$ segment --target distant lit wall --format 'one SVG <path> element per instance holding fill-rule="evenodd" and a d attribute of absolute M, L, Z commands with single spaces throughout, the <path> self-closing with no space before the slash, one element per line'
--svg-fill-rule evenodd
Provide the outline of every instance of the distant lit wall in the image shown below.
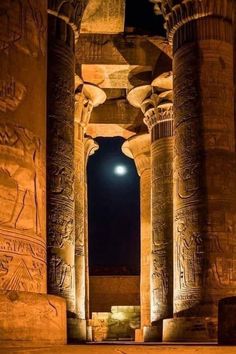
<path fill-rule="evenodd" d="M 135 306 L 140 305 L 140 276 L 126 276 L 122 275 L 120 276 L 90 276 L 90 312 L 111 312 L 111 306 L 118 305 L 131 305 Z"/>

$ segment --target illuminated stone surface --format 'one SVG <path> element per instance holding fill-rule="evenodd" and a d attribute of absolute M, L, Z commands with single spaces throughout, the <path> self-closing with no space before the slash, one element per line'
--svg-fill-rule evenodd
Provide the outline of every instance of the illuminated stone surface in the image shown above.
<path fill-rule="evenodd" d="M 139 340 L 161 340 L 162 322 L 164 318 L 164 341 L 216 341 L 218 302 L 221 298 L 219 332 L 229 344 L 234 333 L 233 303 L 227 303 L 226 298 L 236 294 L 235 245 L 236 196 L 235 187 L 235 147 L 233 65 L 233 0 L 153 0 L 155 12 L 164 14 L 168 40 L 161 37 L 130 33 L 124 35 L 124 1 L 98 0 L 10 0 L 2 0 L 0 6 L 0 263 L 0 334 L 0 339 L 7 345 L 25 343 L 29 345 L 65 343 L 65 301 L 45 292 L 58 295 L 66 300 L 69 340 L 85 340 L 89 316 L 89 297 L 87 191 L 86 167 L 88 158 L 97 148 L 92 138 L 99 136 L 121 136 L 128 140 L 125 144 L 136 162 L 141 178 L 142 237 L 141 278 L 141 330 L 135 333 Z M 145 151 L 142 138 L 148 132 L 143 122 L 143 114 L 151 135 L 151 172 L 152 200 L 150 212 L 150 171 L 144 167 L 150 158 L 140 152 Z M 169 72 L 173 58 L 174 98 L 172 112 L 172 78 Z M 48 99 L 48 119 L 46 124 L 46 95 Z M 152 233 L 152 245 L 148 244 L 148 232 Z M 172 312 L 172 286 L 174 290 L 174 308 Z M 47 169 L 47 209 L 46 204 L 46 165 Z M 172 240 L 174 253 L 174 264 L 172 267 Z M 46 249 L 48 249 L 48 261 L 46 270 Z M 216 353 L 219 348 L 208 348 Z M 172 184 L 174 188 L 174 197 L 172 202 Z M 174 113 L 174 139 L 172 125 Z M 152 274 L 149 278 L 149 261 Z M 46 49 L 47 31 L 49 41 Z M 46 74 L 48 56 L 48 78 Z M 129 106 L 126 97 L 134 107 Z"/>
<path fill-rule="evenodd" d="M 134 340 L 135 334 L 135 329 L 140 326 L 140 306 L 112 306 L 111 312 L 102 312 L 92 313 L 92 319 L 89 321 L 93 331 L 93 340 L 99 342 L 109 340 Z"/>
<path fill-rule="evenodd" d="M 61 19 L 50 14 L 48 17 L 49 34 L 48 41 L 48 88 L 47 92 L 48 98 L 47 112 L 48 116 L 47 125 L 47 205 L 48 211 L 47 220 L 48 238 L 47 242 L 48 250 L 48 292 L 57 295 L 64 297 L 67 301 L 68 323 L 69 337 L 73 338 L 77 334 L 77 329 L 75 321 L 76 308 L 75 295 L 75 221 L 74 214 L 75 210 L 74 205 L 74 34 L 72 28 Z"/>
<path fill-rule="evenodd" d="M 0 305 L 1 309 L 0 314 L 1 331 L 0 344 L 1 347 L 10 346 L 38 346 L 59 345 L 66 344 L 67 335 L 66 320 L 66 305 L 65 300 L 57 296 L 42 294 L 37 294 L 28 292 L 4 291 L 0 291 Z"/>
<path fill-rule="evenodd" d="M 166 75 L 161 75 L 159 79 L 154 80 L 152 84 L 160 85 L 156 87 L 148 85 L 138 87 L 131 90 L 127 97 L 130 103 L 136 107 L 140 107 L 145 115 L 144 121 L 147 125 L 150 132 L 151 146 L 151 218 L 152 222 L 151 229 L 152 234 L 149 251 L 150 263 L 150 273 L 149 277 L 150 285 L 150 322 L 144 324 L 147 326 L 145 330 L 146 336 L 146 340 L 153 338 L 154 334 L 156 335 L 155 340 L 162 341 L 162 321 L 166 318 L 171 317 L 173 312 L 173 291 L 172 287 L 173 279 L 173 248 L 172 244 L 173 234 L 172 222 L 173 214 L 172 210 L 173 176 L 172 168 L 173 160 L 173 119 L 171 83 L 171 77 L 169 73 Z M 148 327 L 151 323 L 154 328 Z M 156 93 L 153 93 L 155 88 Z"/>
<path fill-rule="evenodd" d="M 46 249 L 45 210 L 45 168 L 46 130 L 46 99 L 45 95 L 46 83 L 46 1 L 38 3 L 30 9 L 28 2 L 24 0 L 21 7 L 17 1 L 1 1 L 0 42 L 0 177 L 0 289 L 8 290 L 38 292 L 46 293 Z M 41 23 L 35 22 L 35 16 L 41 17 Z M 24 70 L 28 67 L 27 76 Z M 19 65 L 15 66 L 16 60 Z"/>
<path fill-rule="evenodd" d="M 75 112 L 75 134 L 74 138 L 75 158 L 75 273 L 76 295 L 76 311 L 79 321 L 79 327 L 77 339 L 82 340 L 86 340 L 86 303 L 88 300 L 88 286 L 86 286 L 86 282 L 88 283 L 88 277 L 86 268 L 88 264 L 87 255 L 87 227 L 86 223 L 87 217 L 86 211 L 87 207 L 86 198 L 87 200 L 86 175 L 87 155 L 94 153 L 97 147 L 95 143 L 94 146 L 88 145 L 84 135 L 93 107 L 103 103 L 106 97 L 102 90 L 91 85 L 84 85 L 82 91 L 76 95 Z"/>
<path fill-rule="evenodd" d="M 176 340 L 207 340 L 216 340 L 217 303 L 219 299 L 235 294 L 235 256 L 234 252 L 236 199 L 234 187 L 235 183 L 235 150 L 233 98 L 233 74 L 232 1 L 178 1 L 168 6 L 166 1 L 162 1 L 162 10 L 166 18 L 169 40 L 173 42 L 174 106 L 175 114 L 174 175 L 174 315 L 176 319 L 165 321 L 165 338 Z M 215 327 L 208 331 L 208 322 L 215 323 Z M 203 325 L 193 333 L 192 328 L 196 328 L 199 321 Z M 189 334 L 187 327 L 185 323 L 189 323 Z"/>
<path fill-rule="evenodd" d="M 144 134 L 142 135 L 136 135 L 125 142 L 122 146 L 122 150 L 128 157 L 133 158 L 140 178 L 140 211 L 141 219 L 140 217 L 141 237 L 141 263 L 140 286 L 140 297 L 141 319 L 141 330 L 144 326 L 148 326 L 151 324 L 150 311 L 150 265 L 151 243 L 151 173 L 150 152 L 151 140 L 149 134 Z"/>

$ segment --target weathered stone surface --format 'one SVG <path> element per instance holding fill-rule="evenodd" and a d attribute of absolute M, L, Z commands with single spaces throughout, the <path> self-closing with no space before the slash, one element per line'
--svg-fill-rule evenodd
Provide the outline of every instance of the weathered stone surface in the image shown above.
<path fill-rule="evenodd" d="M 75 295 L 75 244 L 74 189 L 74 34 L 72 28 L 62 20 L 50 14 L 48 20 L 49 29 L 48 48 L 48 58 L 47 121 L 47 205 L 48 214 L 47 217 L 48 239 L 48 292 L 54 294 L 64 297 L 67 301 L 67 306 L 68 316 L 73 318 L 76 312 Z M 70 333 L 74 332 L 74 328 Z"/>
<path fill-rule="evenodd" d="M 140 207 L 141 245 L 141 262 L 140 285 L 140 296 L 141 318 L 141 330 L 145 326 L 151 325 L 150 306 L 150 272 L 151 236 L 151 160 L 150 155 L 151 139 L 149 134 L 142 134 L 140 135 L 136 135 L 125 142 L 122 146 L 122 150 L 124 154 L 131 158 L 133 158 L 140 178 Z"/>
<path fill-rule="evenodd" d="M 29 293 L 31 292 L 4 291 L 0 291 L 0 346 L 36 346 L 61 345 L 66 344 L 66 304 L 64 299 L 52 295 Z"/>
<path fill-rule="evenodd" d="M 77 70 L 79 65 L 88 64 L 96 65 L 97 64 L 110 64 L 123 65 L 127 64 L 145 66 L 154 66 L 156 63 L 163 47 L 167 46 L 166 39 L 154 36 L 150 38 L 149 36 L 143 35 L 138 35 L 120 34 L 116 35 L 98 34 L 92 33 L 94 34 L 81 34 L 76 45 L 76 64 Z"/>
<path fill-rule="evenodd" d="M 236 199 L 234 186 L 235 182 L 235 149 L 233 96 L 232 1 L 223 2 L 220 0 L 211 2 L 207 1 L 198 2 L 193 0 L 186 3 L 179 1 L 176 7 L 170 6 L 167 24 L 170 39 L 173 43 L 174 59 L 173 58 L 175 126 L 174 169 L 174 305 L 175 320 L 171 320 L 168 335 L 169 340 L 197 340 L 203 336 L 209 340 L 216 340 L 216 332 L 204 331 L 206 317 L 208 322 L 216 324 L 218 299 L 235 294 L 235 256 L 234 252 Z"/>
<path fill-rule="evenodd" d="M 163 322 L 163 342 L 177 342 L 181 340 L 183 342 L 200 342 L 212 342 L 216 341 L 217 335 L 217 326 L 218 324 L 216 318 L 204 317 L 184 317 L 172 319 L 165 319 Z"/>
<path fill-rule="evenodd" d="M 96 341 L 115 340 L 128 339 L 134 339 L 135 335 L 135 329 L 140 326 L 140 306 L 112 306 L 111 312 L 104 312 L 92 313 L 92 319 L 90 322 L 93 328 L 93 340 Z"/>
<path fill-rule="evenodd" d="M 115 2 L 111 0 L 90 0 L 84 12 L 81 25 L 81 33 L 118 33 L 123 32 L 124 28 L 125 0 L 118 0 Z"/>
<path fill-rule="evenodd" d="M 86 273 L 87 256 L 87 228 L 86 223 L 87 219 L 86 204 L 87 195 L 86 180 L 86 168 L 88 156 L 96 150 L 94 145 L 93 149 L 90 144 L 88 149 L 88 138 L 84 137 L 87 125 L 89 121 L 92 109 L 96 106 L 105 101 L 106 97 L 105 93 L 100 89 L 92 85 L 83 85 L 81 92 L 76 94 L 75 111 L 75 124 L 74 128 L 75 132 L 74 137 L 74 146 L 75 188 L 75 277 L 76 299 L 76 312 L 79 324 L 78 328 L 77 339 L 82 341 L 86 341 L 86 301 L 88 301 L 86 280 L 88 281 Z"/>
<path fill-rule="evenodd" d="M 114 304 L 114 299 L 116 299 L 116 303 L 120 306 L 134 305 L 137 306 L 140 304 L 140 280 L 139 276 L 90 276 L 90 308 L 91 312 L 107 312 L 111 310 L 111 306 Z"/>
<path fill-rule="evenodd" d="M 45 97 L 46 81 L 46 32 L 47 14 L 46 1 L 34 2 L 31 6 L 28 1 L 11 1 L 2 0 L 0 7 L 0 206 L 0 289 L 46 293 L 46 261 L 45 198 L 45 179 L 46 119 L 46 101 Z"/>

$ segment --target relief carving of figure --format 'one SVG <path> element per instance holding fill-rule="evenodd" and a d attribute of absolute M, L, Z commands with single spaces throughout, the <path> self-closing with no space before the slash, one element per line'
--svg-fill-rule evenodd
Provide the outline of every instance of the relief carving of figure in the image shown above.
<path fill-rule="evenodd" d="M 196 194 L 200 187 L 200 180 L 199 165 L 197 164 L 193 164 L 195 165 L 190 165 L 190 166 L 183 169 L 179 169 L 178 173 L 177 182 L 177 186 L 178 196 L 182 199 L 187 199 L 192 197 Z"/>
<path fill-rule="evenodd" d="M 30 197 L 33 208 L 33 228 L 34 233 L 41 234 L 40 213 L 39 186 L 39 181 L 38 177 L 41 145 L 40 140 L 24 128 L 17 127 L 13 127 L 9 125 L 0 125 L 0 170 L 3 174 L 2 184 L 6 183 L 5 182 L 4 174 L 15 183 L 16 189 L 16 195 L 9 220 L 1 220 L 1 212 L 0 215 L 0 224 L 13 228 L 27 229 L 27 230 L 31 229 L 31 226 L 20 226 L 20 222 L 26 207 L 26 198 Z"/>
<path fill-rule="evenodd" d="M 185 222 L 180 222 L 177 227 L 178 236 L 176 245 L 177 269 L 179 276 L 179 288 L 197 287 L 201 280 L 201 254 L 203 253 L 202 248 L 203 241 L 201 235 L 198 233 L 194 232 L 190 235 L 187 235 L 186 230 L 187 228 Z"/>
<path fill-rule="evenodd" d="M 153 263 L 153 271 L 152 278 L 154 281 L 155 287 L 153 290 L 154 300 L 154 304 L 158 305 L 160 302 L 165 303 L 167 302 L 168 286 L 168 279 L 167 270 L 164 262 L 160 260 L 154 258 Z"/>
<path fill-rule="evenodd" d="M 51 268 L 50 281 L 52 285 L 55 284 L 62 292 L 66 289 L 68 290 L 72 288 L 73 284 L 72 277 L 72 266 L 63 261 L 60 257 L 54 254 L 51 258 L 50 260 L 51 264 Z"/>

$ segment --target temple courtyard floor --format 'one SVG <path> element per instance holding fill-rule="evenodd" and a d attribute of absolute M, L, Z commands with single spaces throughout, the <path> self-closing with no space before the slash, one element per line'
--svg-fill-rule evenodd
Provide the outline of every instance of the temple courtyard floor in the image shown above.
<path fill-rule="evenodd" d="M 56 347 L 32 348 L 0 348 L 0 354 L 155 354 L 199 354 L 236 354 L 236 346 L 222 346 L 211 344 L 192 344 L 182 344 L 180 343 L 175 345 L 171 344 L 138 344 L 114 343 L 105 344 L 100 344 L 72 345 L 60 346 Z"/>

